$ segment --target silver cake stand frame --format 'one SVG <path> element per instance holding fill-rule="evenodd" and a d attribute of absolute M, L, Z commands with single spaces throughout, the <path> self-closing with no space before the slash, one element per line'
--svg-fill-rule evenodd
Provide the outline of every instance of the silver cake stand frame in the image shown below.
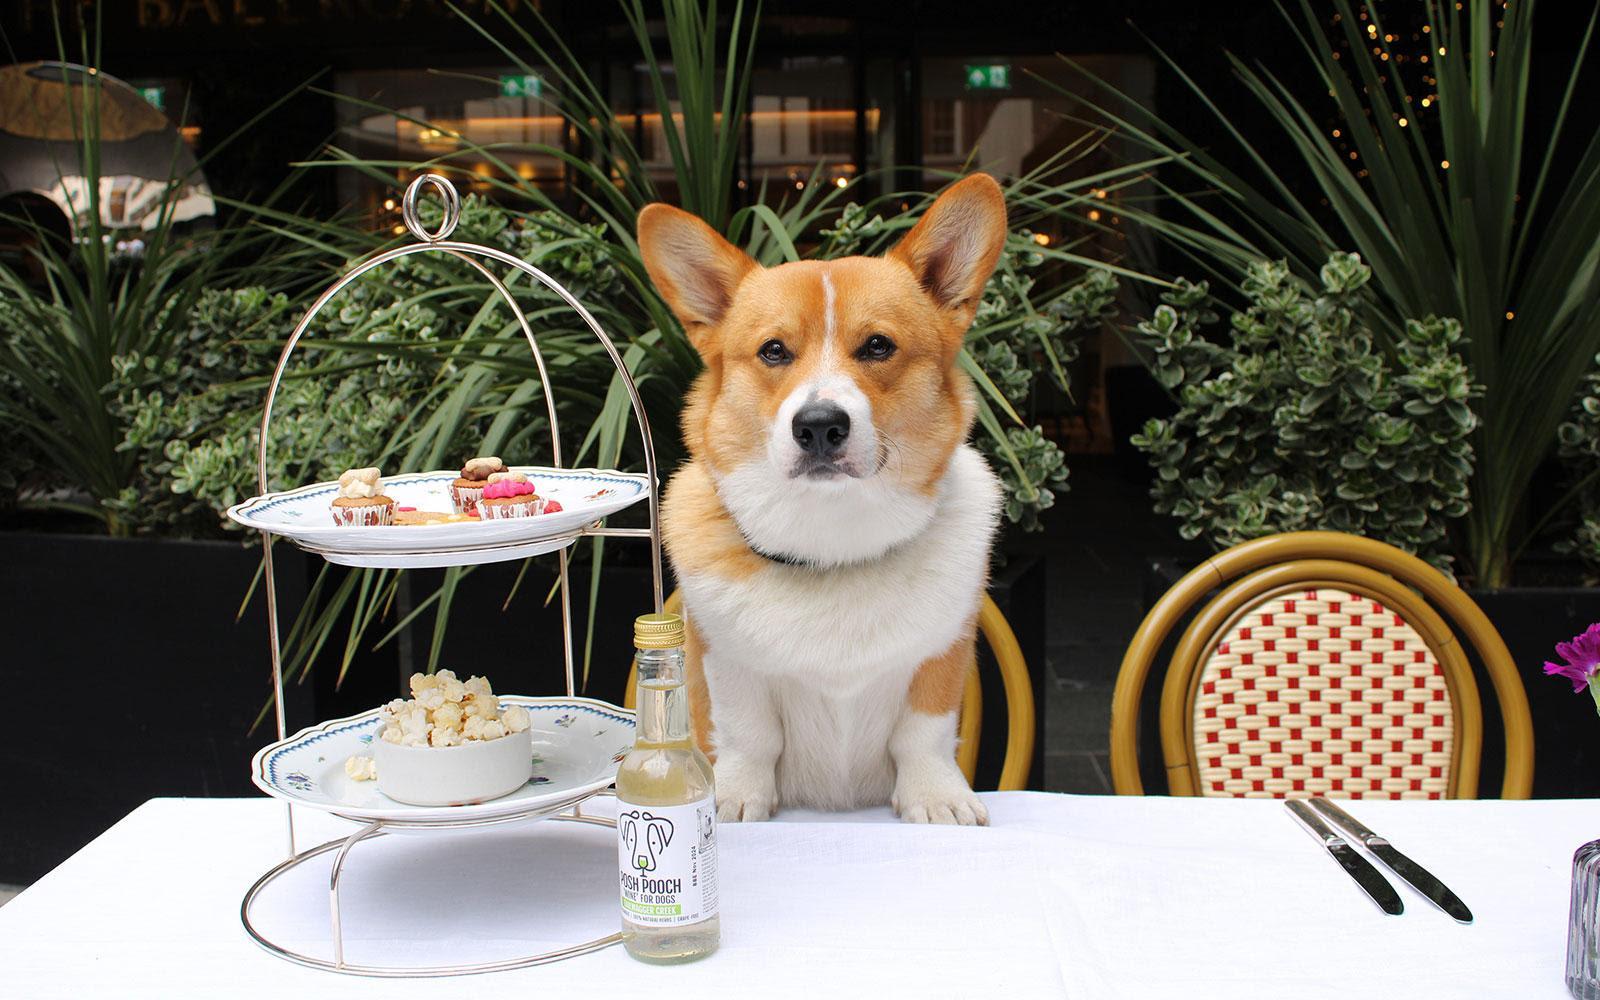
<path fill-rule="evenodd" d="M 270 953 L 304 966 L 340 973 L 379 977 L 440 977 L 500 971 L 543 964 L 595 951 L 622 941 L 618 932 L 556 950 L 486 963 L 416 967 L 358 965 L 345 961 L 340 892 L 346 861 L 356 845 L 402 827 L 410 831 L 457 831 L 545 819 L 614 828 L 614 819 L 583 813 L 581 803 L 599 792 L 578 795 L 551 816 L 548 804 L 527 811 L 478 819 L 410 823 L 351 819 L 365 824 L 353 834 L 296 853 L 293 806 L 286 803 L 288 857 L 259 878 L 244 895 L 239 915 L 250 938 Z M 529 346 L 541 382 L 549 420 L 553 467 L 563 468 L 557 411 L 544 359 L 528 319 L 505 284 L 482 261 L 499 262 L 541 283 L 576 311 L 604 348 L 627 392 L 642 440 L 648 482 L 648 528 L 613 528 L 596 521 L 574 535 L 650 539 L 655 611 L 663 610 L 662 548 L 659 523 L 658 474 L 650 427 L 637 387 L 616 347 L 591 313 L 559 283 L 526 261 L 496 248 L 449 239 L 460 218 L 460 199 L 453 185 L 444 176 L 424 172 L 409 184 L 401 208 L 405 228 L 419 241 L 380 252 L 351 268 L 321 294 L 302 317 L 282 351 L 268 389 L 260 430 L 258 475 L 261 494 L 269 492 L 267 454 L 273 406 L 291 355 L 323 307 L 338 293 L 370 270 L 397 259 L 419 253 L 445 253 L 476 269 L 509 306 Z M 302 953 L 268 938 L 252 921 L 253 906 L 266 888 L 284 874 L 331 851 L 335 853 L 328 884 L 332 947 L 332 960 Z M 264 569 L 276 723 L 279 741 L 288 738 L 271 534 L 263 530 Z M 557 550 L 567 697 L 576 697 L 567 545 Z M 437 231 L 428 231 L 417 216 L 417 201 L 429 186 L 443 199 L 444 217 Z"/>

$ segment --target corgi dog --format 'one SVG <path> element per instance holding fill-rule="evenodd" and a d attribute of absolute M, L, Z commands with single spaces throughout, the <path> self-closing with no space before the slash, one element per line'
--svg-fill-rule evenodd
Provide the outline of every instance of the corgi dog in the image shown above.
<path fill-rule="evenodd" d="M 986 825 L 989 816 L 954 761 L 958 708 L 975 656 L 975 629 L 1001 503 L 1001 485 L 968 439 L 975 412 L 974 388 L 956 361 L 1006 237 L 1006 209 L 999 184 L 980 173 L 951 186 L 886 255 L 760 266 L 695 216 L 662 204 L 648 205 L 638 217 L 638 241 L 647 271 L 706 365 L 686 399 L 682 428 L 690 458 L 672 477 L 662 503 L 662 535 L 684 599 L 688 689 L 693 732 L 714 763 L 719 821 L 763 821 L 782 806 L 840 810 L 889 803 L 904 821 Z"/>

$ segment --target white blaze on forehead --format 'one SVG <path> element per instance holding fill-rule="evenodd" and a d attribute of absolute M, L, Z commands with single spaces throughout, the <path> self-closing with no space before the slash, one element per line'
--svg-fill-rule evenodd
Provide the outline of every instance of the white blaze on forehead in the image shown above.
<path fill-rule="evenodd" d="M 824 309 L 825 331 L 824 349 L 825 357 L 831 354 L 836 328 L 836 317 L 835 313 L 836 293 L 831 278 L 827 273 L 823 271 L 821 278 L 824 296 Z"/>

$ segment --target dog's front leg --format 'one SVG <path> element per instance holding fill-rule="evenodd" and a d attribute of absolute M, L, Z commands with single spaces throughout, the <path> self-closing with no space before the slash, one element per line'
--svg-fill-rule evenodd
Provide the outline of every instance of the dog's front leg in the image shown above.
<path fill-rule="evenodd" d="M 727 657 L 706 651 L 703 662 L 711 697 L 712 742 L 716 754 L 714 766 L 719 821 L 759 821 L 768 819 L 777 808 L 776 765 L 783 746 L 782 724 L 768 679 L 754 670 L 727 662 Z"/>
<path fill-rule="evenodd" d="M 971 825 L 988 825 L 987 809 L 971 788 L 954 760 L 959 707 L 966 677 L 975 662 L 975 636 L 970 632 L 946 652 L 923 663 L 914 676 L 905 706 L 890 738 L 890 752 L 897 768 L 892 804 L 897 814 L 907 822 Z"/>

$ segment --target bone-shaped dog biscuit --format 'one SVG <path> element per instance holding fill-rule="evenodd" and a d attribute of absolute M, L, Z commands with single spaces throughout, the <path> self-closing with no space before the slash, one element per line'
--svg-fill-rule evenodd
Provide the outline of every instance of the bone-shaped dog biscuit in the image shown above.
<path fill-rule="evenodd" d="M 376 467 L 346 470 L 338 479 L 340 496 L 352 499 L 363 499 L 377 496 L 379 492 L 380 469 Z"/>

